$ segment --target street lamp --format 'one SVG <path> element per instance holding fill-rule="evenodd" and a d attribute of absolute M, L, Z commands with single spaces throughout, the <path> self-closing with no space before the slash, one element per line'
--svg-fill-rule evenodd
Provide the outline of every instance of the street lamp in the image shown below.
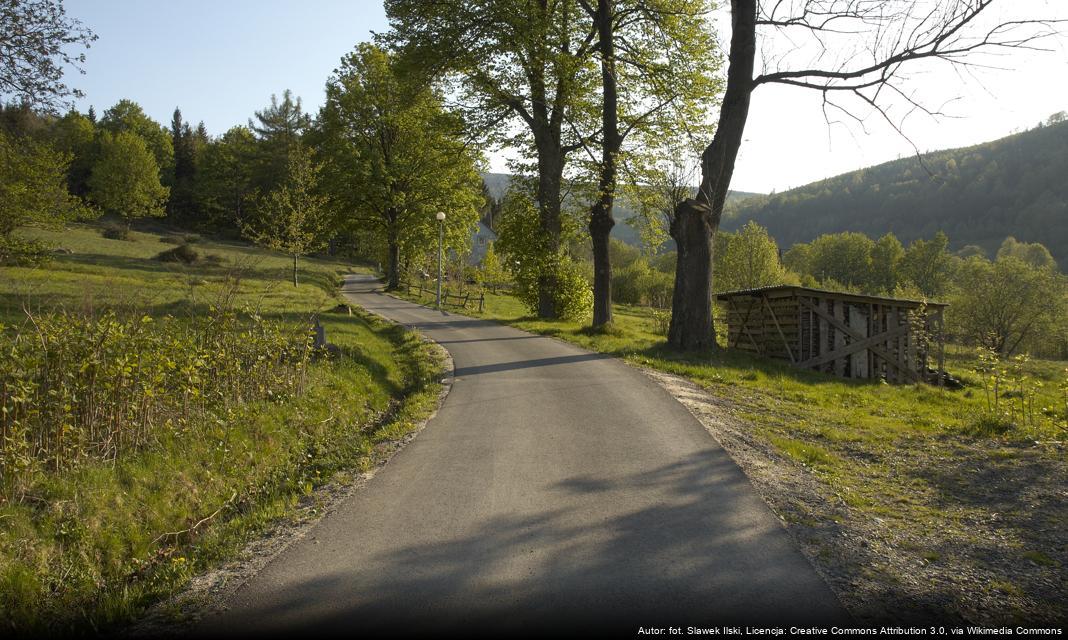
<path fill-rule="evenodd" d="M 438 211 L 435 217 L 439 224 L 438 262 L 438 271 L 436 295 L 436 308 L 440 310 L 441 306 L 441 293 L 442 271 L 443 236 L 444 221 L 446 216 L 444 212 Z"/>

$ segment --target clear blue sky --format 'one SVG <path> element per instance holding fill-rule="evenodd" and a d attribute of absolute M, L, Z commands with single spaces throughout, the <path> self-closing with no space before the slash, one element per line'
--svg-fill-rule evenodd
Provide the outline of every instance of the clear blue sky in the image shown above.
<path fill-rule="evenodd" d="M 87 97 L 77 105 L 83 112 L 92 103 L 99 113 L 125 96 L 138 102 L 152 118 L 167 124 L 176 105 L 192 123 L 202 120 L 214 136 L 245 121 L 287 87 L 303 99 L 306 110 L 314 114 L 322 102 L 325 82 L 342 57 L 358 43 L 388 28 L 380 0 L 306 0 L 302 2 L 271 0 L 66 0 L 67 13 L 84 21 L 100 38 L 87 53 L 86 76 L 69 75 L 67 83 L 83 90 Z M 826 126 L 817 92 L 772 86 L 756 91 L 732 188 L 753 191 L 781 190 L 913 153 L 910 145 L 889 127 L 873 117 L 866 132 L 855 126 Z M 923 151 L 970 145 L 1002 137 L 1018 129 L 1030 127 L 1053 112 L 1068 108 L 1068 37 L 1048 44 L 1053 50 L 1043 53 L 1021 51 L 979 61 L 999 67 L 964 76 L 941 66 L 920 71 L 912 86 L 936 106 L 951 99 L 951 118 L 910 117 L 906 129 Z M 1068 3 L 1063 0 L 1012 0 L 999 4 L 1007 15 L 1025 17 L 1043 16 L 1068 19 Z M 493 170 L 504 170 L 503 153 L 490 157 Z"/>
<path fill-rule="evenodd" d="M 318 0 L 303 2 L 272 0 L 188 0 L 165 2 L 157 0 L 65 0 L 68 15 L 80 19 L 100 37 L 87 52 L 86 76 L 68 75 L 68 83 L 87 94 L 77 105 L 82 112 L 93 104 L 98 114 L 124 97 L 138 102 L 149 116 L 167 125 L 176 106 L 181 108 L 184 117 L 194 123 L 203 120 L 210 134 L 217 135 L 246 120 L 269 103 L 270 96 L 288 88 L 303 99 L 306 110 L 315 113 L 322 101 L 325 82 L 342 57 L 359 42 L 370 39 L 371 31 L 386 32 L 387 24 L 380 0 Z"/>

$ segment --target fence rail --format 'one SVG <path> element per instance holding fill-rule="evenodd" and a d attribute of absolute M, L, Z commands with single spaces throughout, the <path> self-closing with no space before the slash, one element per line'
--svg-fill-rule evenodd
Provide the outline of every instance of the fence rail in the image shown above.
<path fill-rule="evenodd" d="M 463 294 L 459 294 L 451 293 L 446 286 L 442 289 L 441 300 L 443 305 L 453 306 L 466 309 L 469 303 L 478 303 L 478 312 L 484 311 L 485 296 L 484 292 L 480 292 L 477 298 L 472 297 L 470 291 Z M 436 295 L 436 289 L 427 288 L 420 283 L 413 283 L 409 281 L 400 283 L 410 295 L 413 289 L 418 290 L 420 295 L 425 294 Z"/>

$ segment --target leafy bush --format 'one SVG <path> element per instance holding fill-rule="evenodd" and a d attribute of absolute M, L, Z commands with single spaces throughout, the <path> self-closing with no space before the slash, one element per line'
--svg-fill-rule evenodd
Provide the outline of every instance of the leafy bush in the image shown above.
<path fill-rule="evenodd" d="M 122 240 L 129 240 L 129 229 L 124 225 L 110 224 L 105 226 L 101 230 L 101 234 L 105 239 Z"/>
<path fill-rule="evenodd" d="M 553 293 L 557 317 L 567 320 L 584 320 L 592 314 L 593 296 L 592 289 L 579 264 L 563 256 L 557 256 L 556 260 L 550 261 L 540 269 L 521 269 L 515 276 L 515 294 L 533 314 L 538 308 L 538 277 L 547 272 L 553 274 L 555 278 Z"/>
<path fill-rule="evenodd" d="M 309 333 L 252 315 L 221 312 L 187 321 L 146 316 L 122 318 L 109 311 L 96 318 L 62 312 L 32 317 L 20 327 L 0 327 L 0 453 L 0 501 L 18 496 L 39 469 L 66 470 L 92 460 L 114 460 L 148 447 L 167 434 L 183 435 L 190 425 L 209 423 L 213 414 L 244 402 L 281 399 L 301 391 L 311 351 Z"/>
<path fill-rule="evenodd" d="M 187 265 L 195 263 L 199 258 L 199 254 L 191 247 L 187 244 L 181 244 L 174 248 L 159 253 L 156 257 L 157 260 L 164 262 L 179 262 Z"/>
<path fill-rule="evenodd" d="M 47 262 L 53 258 L 51 247 L 36 241 L 23 239 L 12 235 L 0 236 L 0 266 L 38 266 Z"/>

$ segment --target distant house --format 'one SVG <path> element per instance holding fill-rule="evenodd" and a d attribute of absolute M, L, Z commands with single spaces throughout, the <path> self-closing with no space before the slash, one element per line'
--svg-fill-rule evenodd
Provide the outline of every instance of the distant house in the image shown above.
<path fill-rule="evenodd" d="M 469 264 L 476 266 L 480 265 L 489 245 L 497 239 L 496 233 L 482 221 L 479 221 L 478 226 L 472 236 L 472 249 L 468 259 Z"/>

